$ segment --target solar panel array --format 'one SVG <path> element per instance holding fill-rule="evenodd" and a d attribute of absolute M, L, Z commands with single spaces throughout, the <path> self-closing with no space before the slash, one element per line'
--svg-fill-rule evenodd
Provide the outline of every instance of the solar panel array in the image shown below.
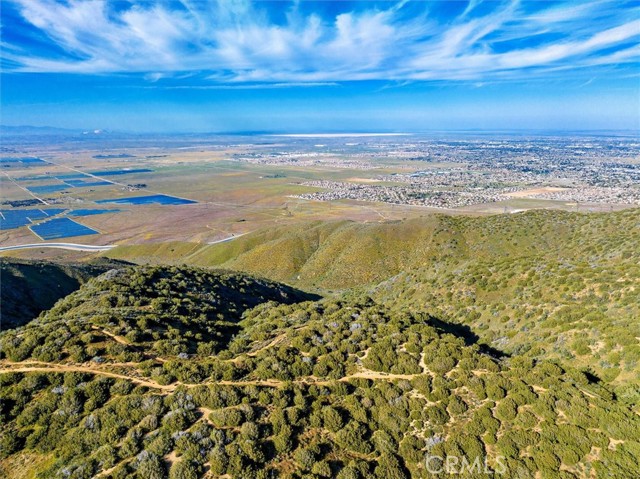
<path fill-rule="evenodd" d="M 116 209 L 78 209 L 80 210 L 75 210 L 68 212 L 68 216 L 76 217 L 79 216 L 89 216 L 110 213 L 116 213 L 122 210 Z"/>
<path fill-rule="evenodd" d="M 27 210 L 0 210 L 0 230 L 5 230 L 17 228 L 31 224 L 36 221 L 39 220 L 57 215 L 65 211 L 65 209 L 29 209 Z"/>
<path fill-rule="evenodd" d="M 43 240 L 50 240 L 63 238 L 98 234 L 99 232 L 66 217 L 56 218 L 29 226 L 32 232 L 33 232 Z"/>
<path fill-rule="evenodd" d="M 67 211 L 68 216 L 76 217 L 119 212 L 121 210 L 115 209 L 84 209 L 72 210 L 57 208 L 49 208 L 47 209 L 4 210 L 0 210 L 0 230 L 6 230 L 18 228 L 24 226 L 30 225 L 38 221 L 58 215 Z"/>
<path fill-rule="evenodd" d="M 134 168 L 126 169 L 115 170 L 106 170 L 84 173 L 82 172 L 61 174 L 28 176 L 15 179 L 19 181 L 59 181 L 59 184 L 36 185 L 27 186 L 26 188 L 33 193 L 40 194 L 56 193 L 70 188 L 79 188 L 105 186 L 113 184 L 111 181 L 98 178 L 102 176 L 117 176 L 131 174 L 152 172 L 153 170 L 146 168 Z"/>
<path fill-rule="evenodd" d="M 98 234 L 99 232 L 70 218 L 120 212 L 120 209 L 81 209 L 57 208 L 33 209 L 0 210 L 0 230 L 8 230 L 28 226 L 31 231 L 44 240 Z M 58 192 L 75 188 L 80 188 L 113 185 L 113 181 L 101 177 L 117 176 L 153 172 L 150 168 L 124 168 L 122 169 L 109 169 L 89 172 L 73 171 L 66 173 L 50 173 L 19 177 L 14 181 L 37 182 L 43 181 L 45 184 L 28 184 L 25 188 L 35 194 L 45 194 Z M 163 194 L 155 194 L 142 196 L 99 200 L 94 202 L 99 204 L 106 203 L 141 205 L 155 204 L 164 205 L 181 205 L 198 203 L 196 201 Z M 2 157 L 0 161 L 0 166 L 23 166 L 49 164 L 40 158 L 25 157 Z"/>
<path fill-rule="evenodd" d="M 103 180 L 86 181 L 77 179 L 72 180 L 65 180 L 65 183 L 75 188 L 78 187 L 88 187 L 108 185 L 112 184 L 111 182 Z"/>
<path fill-rule="evenodd" d="M 130 174 L 141 173 L 152 172 L 153 170 L 145 168 L 130 168 L 132 169 L 112 170 L 106 170 L 96 171 L 90 172 L 91 175 L 100 176 L 114 176 Z"/>
<path fill-rule="evenodd" d="M 95 202 L 99 204 L 104 203 L 127 204 L 139 205 L 146 204 L 174 205 L 191 204 L 197 203 L 197 201 L 161 194 L 156 194 L 156 195 L 111 199 L 99 200 Z"/>
<path fill-rule="evenodd" d="M 28 186 L 27 189 L 33 193 L 39 193 L 37 194 L 46 193 L 52 193 L 61 191 L 66 190 L 70 188 L 70 186 L 66 184 L 57 185 L 48 185 Z"/>
<path fill-rule="evenodd" d="M 38 166 L 48 163 L 40 158 L 32 157 L 0 157 L 0 165 L 4 167 L 11 166 L 29 167 L 30 166 Z"/>

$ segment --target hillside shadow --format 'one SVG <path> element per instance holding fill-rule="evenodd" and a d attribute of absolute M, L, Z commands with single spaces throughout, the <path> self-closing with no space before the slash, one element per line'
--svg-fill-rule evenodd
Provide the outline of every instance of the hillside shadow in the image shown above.
<path fill-rule="evenodd" d="M 88 280 L 114 268 L 120 268 L 131 264 L 126 262 L 102 258 L 85 263 L 57 263 L 45 261 L 11 258 L 1 258 L 0 263 L 0 305 L 0 331 L 16 328 L 26 324 L 35 318 L 42 312 L 48 310 L 59 300 L 76 291 Z"/>
<path fill-rule="evenodd" d="M 462 324 L 451 323 L 444 321 L 430 315 L 430 322 L 439 332 L 451 334 L 464 340 L 466 346 L 477 345 L 479 348 L 481 353 L 489 355 L 497 359 L 503 359 L 509 357 L 508 354 L 484 343 L 480 342 L 480 338 L 469 326 Z"/>
<path fill-rule="evenodd" d="M 319 301 L 323 296 L 301 290 L 282 283 L 267 281 L 249 276 L 253 281 L 248 292 L 245 280 L 248 277 L 232 276 L 226 279 L 226 284 L 218 291 L 224 298 L 225 305 L 223 306 L 225 321 L 216 321 L 215 317 L 208 318 L 217 323 L 217 328 L 222 337 L 217 337 L 219 350 L 225 350 L 233 337 L 241 332 L 242 328 L 238 323 L 243 319 L 244 313 L 262 304 L 272 302 L 289 305 L 310 301 Z"/>

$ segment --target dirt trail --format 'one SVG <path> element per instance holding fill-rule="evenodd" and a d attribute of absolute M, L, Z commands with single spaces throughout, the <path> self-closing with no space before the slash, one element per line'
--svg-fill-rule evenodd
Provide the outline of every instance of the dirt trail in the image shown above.
<path fill-rule="evenodd" d="M 354 378 L 375 379 L 394 380 L 399 379 L 406 380 L 410 380 L 420 375 L 421 374 L 395 374 L 377 371 L 369 370 L 363 370 L 344 377 L 339 380 L 344 381 Z"/>
<path fill-rule="evenodd" d="M 288 381 L 274 379 L 235 381 L 224 380 L 191 384 L 187 384 L 178 382 L 167 385 L 160 384 L 150 379 L 108 371 L 100 367 L 89 365 L 48 363 L 36 361 L 15 362 L 0 361 L 0 374 L 15 372 L 80 372 L 127 380 L 139 385 L 159 390 L 167 394 L 173 392 L 180 387 L 190 388 L 214 384 L 236 386 L 251 386 L 280 387 Z M 343 377 L 337 381 L 346 381 L 357 378 L 387 380 L 409 380 L 426 373 L 416 374 L 394 374 L 365 369 Z M 329 380 L 321 380 L 313 378 L 302 378 L 289 382 L 303 384 L 328 385 L 335 381 Z M 111 363 L 107 366 L 116 367 L 129 367 L 136 365 L 132 363 Z"/>
<path fill-rule="evenodd" d="M 267 349 L 274 347 L 282 342 L 287 338 L 287 334 L 283 333 L 278 336 L 272 340 L 267 344 L 251 352 L 247 353 L 247 356 L 253 357 L 255 356 L 260 352 Z"/>
<path fill-rule="evenodd" d="M 176 462 L 178 458 L 177 453 L 174 449 L 172 451 L 163 457 L 163 459 L 168 466 L 170 467 Z"/>
<path fill-rule="evenodd" d="M 128 380 L 137 384 L 147 387 L 161 390 L 168 393 L 174 391 L 179 387 L 191 388 L 205 385 L 214 384 L 240 386 L 245 386 L 249 385 L 275 387 L 281 386 L 285 381 L 273 379 L 259 380 L 235 381 L 222 380 L 213 382 L 205 382 L 194 384 L 187 384 L 178 382 L 167 385 L 163 385 L 149 379 L 117 373 L 100 368 L 82 365 L 49 363 L 33 361 L 29 362 L 13 363 L 4 361 L 0 363 L 0 374 L 15 372 L 80 372 Z M 117 363 L 108 365 L 112 366 L 130 366 L 132 363 Z"/>
<path fill-rule="evenodd" d="M 110 337 L 119 343 L 128 346 L 132 345 L 131 344 L 127 339 L 122 336 L 117 335 L 110 332 L 108 330 L 97 327 L 93 327 L 93 329 L 98 331 Z"/>
<path fill-rule="evenodd" d="M 0 364 L 0 374 L 15 372 L 80 372 L 128 380 L 137 384 L 151 388 L 158 389 L 169 392 L 174 391 L 180 384 L 161 385 L 153 381 L 136 377 L 126 375 L 82 365 L 73 365 L 49 363 L 28 363 L 4 363 Z"/>

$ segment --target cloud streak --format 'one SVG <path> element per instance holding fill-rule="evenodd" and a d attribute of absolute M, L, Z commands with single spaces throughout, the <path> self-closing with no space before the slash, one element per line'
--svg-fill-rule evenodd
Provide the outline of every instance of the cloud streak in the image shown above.
<path fill-rule="evenodd" d="M 203 85 L 169 85 L 147 86 L 143 88 L 154 89 L 177 90 L 248 90 L 257 89 L 261 90 L 266 89 L 299 88 L 324 87 L 335 87 L 340 86 L 340 83 L 334 82 L 288 82 L 286 83 L 249 83 L 227 84 Z"/>
<path fill-rule="evenodd" d="M 4 37 L 2 55 L 6 71 L 94 74 L 139 73 L 151 81 L 186 72 L 203 73 L 213 83 L 258 83 L 319 85 L 336 82 L 366 80 L 444 80 L 465 81 L 519 79 L 574 69 L 589 69 L 590 78 L 597 68 L 619 68 L 640 63 L 640 7 L 615 1 L 590 1 L 579 5 L 569 2 L 549 6 L 546 2 L 484 2 L 473 0 L 456 12 L 443 12 L 442 4 L 431 2 L 400 2 L 381 9 L 365 4 L 331 14 L 297 3 L 206 2 L 190 0 L 175 3 L 139 1 L 116 10 L 115 3 L 102 0 L 60 2 L 53 0 L 14 0 L 8 4 L 31 32 L 45 39 L 43 44 L 24 44 L 10 35 L 12 26 L 3 19 Z"/>

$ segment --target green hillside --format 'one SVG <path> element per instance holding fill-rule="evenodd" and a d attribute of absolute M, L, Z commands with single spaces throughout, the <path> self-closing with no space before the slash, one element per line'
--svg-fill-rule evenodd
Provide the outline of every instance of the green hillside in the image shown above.
<path fill-rule="evenodd" d="M 54 307 L 21 329 L 6 332 L 2 338 L 2 355 L 13 361 L 31 359 L 50 362 L 70 358 L 77 362 L 107 355 L 121 362 L 140 361 L 149 356 L 188 354 L 208 355 L 223 347 L 238 330 L 237 324 L 244 311 L 264 302 L 288 303 L 317 298 L 284 285 L 257 278 L 228 273 L 191 269 L 150 267 L 112 269 L 87 283 L 78 291 L 57 302 Z"/>
<path fill-rule="evenodd" d="M 534 359 L 543 358 L 559 359 L 576 367 L 589 368 L 596 375 L 619 384 L 618 392 L 634 402 L 640 401 L 640 324 L 637 319 L 640 315 L 640 208 L 605 214 L 583 214 L 543 210 L 516 214 L 476 217 L 433 215 L 405 221 L 376 223 L 334 222 L 317 222 L 271 228 L 247 235 L 230 242 L 193 249 L 181 261 L 204 266 L 218 266 L 258 274 L 303 288 L 327 293 L 355 288 L 394 308 L 424 309 L 449 322 L 467 325 L 487 344 L 511 354 L 522 354 Z M 153 255 L 161 246 L 146 245 L 115 248 L 110 254 L 114 257 L 146 261 L 163 261 L 163 255 Z"/>
<path fill-rule="evenodd" d="M 141 267 L 115 270 L 92 280 L 37 319 L 16 330 L 1 333 L 0 392 L 1 473 L 12 479 L 18 470 L 38 477 L 171 479 L 196 477 L 267 478 L 380 478 L 483 477 L 556 478 L 634 477 L 640 452 L 640 417 L 623 401 L 616 398 L 608 384 L 562 363 L 501 354 L 478 345 L 472 333 L 429 314 L 430 305 L 390 308 L 358 292 L 315 301 L 309 295 L 277 283 L 236 274 L 188 268 Z M 438 458 L 457 457 L 457 463 L 442 464 Z"/>
<path fill-rule="evenodd" d="M 599 264 L 575 258 L 554 259 L 532 256 L 500 261 L 476 261 L 451 270 L 441 271 L 425 268 L 400 274 L 374 288 L 372 294 L 392 306 L 414 305 L 418 308 L 428 305 L 432 313 L 449 321 L 468 325 L 488 344 L 510 353 L 538 358 L 560 359 L 577 367 L 585 367 L 604 379 L 621 384 L 640 384 L 640 322 L 640 264 L 603 261 Z M 633 396 L 638 400 L 638 388 Z"/>
<path fill-rule="evenodd" d="M 539 255 L 545 258 L 579 258 L 585 261 L 618 261 L 630 263 L 639 258 L 638 237 L 640 226 L 640 208 L 607 214 L 581 214 L 550 210 L 541 210 L 515 214 L 478 217 L 431 215 L 411 220 L 373 223 L 358 223 L 350 221 L 324 222 L 305 222 L 260 230 L 228 242 L 201 246 L 185 243 L 151 244 L 120 246 L 105 253 L 108 257 L 143 262 L 179 262 L 202 266 L 223 266 L 231 269 L 256 273 L 276 280 L 296 283 L 302 286 L 330 289 L 342 289 L 378 283 L 398 273 L 423 267 L 447 267 L 479 260 L 498 260 Z"/>
<path fill-rule="evenodd" d="M 70 294 L 91 278 L 122 264 L 112 260 L 97 259 L 88 263 L 58 264 L 47 262 L 1 258 L 0 263 L 0 330 L 10 329 L 26 323 L 54 305 L 56 301 Z"/>

